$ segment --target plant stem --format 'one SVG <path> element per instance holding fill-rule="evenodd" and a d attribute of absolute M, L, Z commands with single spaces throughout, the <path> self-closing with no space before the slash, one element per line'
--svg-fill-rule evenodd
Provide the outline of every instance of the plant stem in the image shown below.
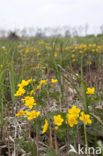
<path fill-rule="evenodd" d="M 53 149 L 53 145 L 52 132 L 50 124 L 49 127 L 49 145 L 50 149 Z"/>
<path fill-rule="evenodd" d="M 38 130 L 37 119 L 36 120 L 36 140 L 37 152 L 37 156 L 39 156 L 39 143 Z"/>
<path fill-rule="evenodd" d="M 83 55 L 81 58 L 81 83 L 83 94 L 83 102 L 84 100 L 83 104 L 83 108 L 85 113 L 88 113 L 88 105 L 86 91 L 86 82 L 83 81 Z"/>
<path fill-rule="evenodd" d="M 55 128 L 55 124 L 54 127 L 54 137 L 55 149 L 56 155 L 58 156 L 58 148 L 57 137 Z"/>

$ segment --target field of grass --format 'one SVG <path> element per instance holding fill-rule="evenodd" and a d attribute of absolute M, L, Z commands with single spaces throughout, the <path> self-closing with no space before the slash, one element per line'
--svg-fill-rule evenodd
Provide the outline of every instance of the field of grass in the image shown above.
<path fill-rule="evenodd" d="M 83 154 L 81 151 L 80 155 L 92 155 L 103 156 L 103 35 L 97 37 L 91 36 L 70 38 L 72 39 L 64 38 L 31 39 L 19 40 L 12 40 L 0 41 L 0 156 L 72 156 L 79 155 L 79 153 L 69 152 L 71 145 L 78 151 L 78 144 L 83 148 Z M 93 147 L 95 151 L 89 149 L 89 147 Z M 97 147 L 99 151 L 96 151 Z"/>

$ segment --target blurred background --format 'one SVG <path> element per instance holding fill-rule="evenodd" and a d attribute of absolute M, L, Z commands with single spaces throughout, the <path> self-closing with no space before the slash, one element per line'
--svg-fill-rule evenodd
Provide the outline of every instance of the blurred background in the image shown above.
<path fill-rule="evenodd" d="M 94 35 L 103 34 L 103 0 L 37 0 L 39 1 L 33 0 L 0 0 L 0 38 L 6 38 L 11 34 L 15 36 L 16 35 L 20 37 L 27 37 L 32 38 L 37 37 L 41 38 L 53 36 L 62 36 L 66 37 L 81 36 L 90 35 L 90 34 Z"/>

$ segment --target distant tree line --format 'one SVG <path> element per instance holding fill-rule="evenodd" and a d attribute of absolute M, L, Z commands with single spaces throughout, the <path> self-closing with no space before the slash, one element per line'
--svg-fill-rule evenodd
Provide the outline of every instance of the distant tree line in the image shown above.
<path fill-rule="evenodd" d="M 71 37 L 80 36 L 84 36 L 88 35 L 89 25 L 87 24 L 83 26 L 80 26 L 82 25 L 73 27 L 69 26 L 58 27 L 54 28 L 48 27 L 41 29 L 43 28 L 32 28 L 34 27 L 26 28 L 21 29 L 23 30 L 17 29 L 16 29 L 13 31 L 0 30 L 0 38 L 3 39 L 7 38 L 10 39 L 28 38 L 39 38 L 54 37 Z M 103 25 L 101 25 L 99 29 L 99 34 L 97 35 L 101 36 L 103 33 Z"/>

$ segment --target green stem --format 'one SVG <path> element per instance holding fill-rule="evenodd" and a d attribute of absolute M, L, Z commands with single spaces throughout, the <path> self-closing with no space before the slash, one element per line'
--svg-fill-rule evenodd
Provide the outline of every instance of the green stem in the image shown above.
<path fill-rule="evenodd" d="M 84 100 L 83 104 L 84 112 L 87 113 L 88 113 L 88 104 L 86 92 L 86 82 L 83 81 L 83 55 L 81 58 L 81 83 L 83 95 L 83 102 Z"/>

